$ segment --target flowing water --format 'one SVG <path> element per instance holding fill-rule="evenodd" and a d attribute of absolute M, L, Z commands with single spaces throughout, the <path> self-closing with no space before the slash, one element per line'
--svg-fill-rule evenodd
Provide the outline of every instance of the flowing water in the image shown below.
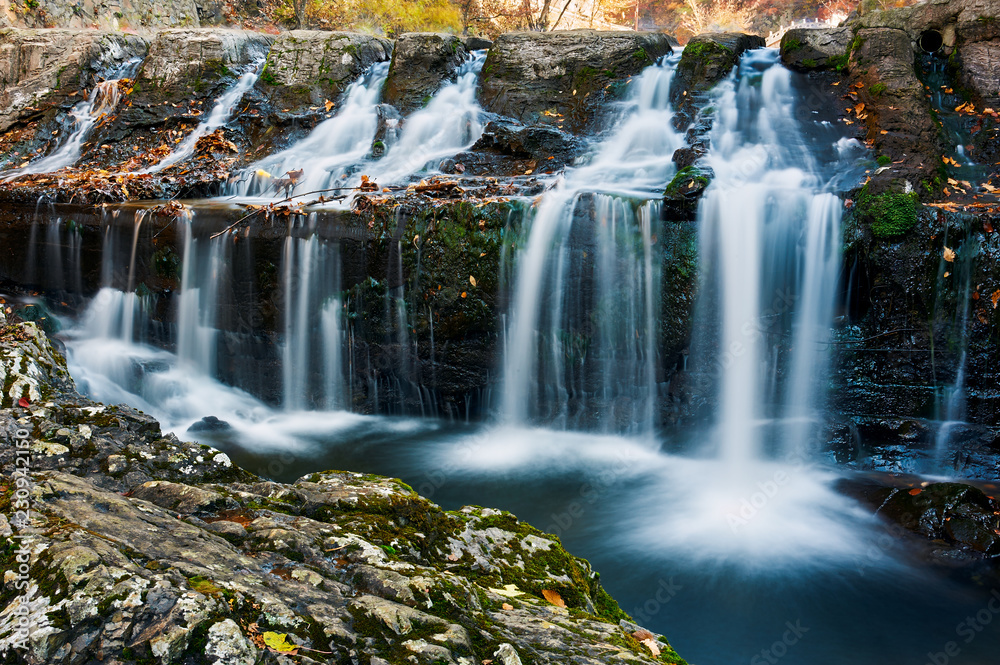
<path fill-rule="evenodd" d="M 108 79 L 97 83 L 86 100 L 76 104 L 69 113 L 71 123 L 62 131 L 69 132 L 53 153 L 10 172 L 4 176 L 5 180 L 23 175 L 55 172 L 74 165 L 81 157 L 83 145 L 92 130 L 108 116 L 116 110 L 122 96 L 121 87 L 124 79 L 131 78 L 143 60 L 135 57 L 109 73 Z"/>
<path fill-rule="evenodd" d="M 342 104 L 334 116 L 317 125 L 308 136 L 289 147 L 252 165 L 224 192 L 227 199 L 281 199 L 287 196 L 284 189 L 275 185 L 275 180 L 302 170 L 291 192 L 298 196 L 321 191 L 336 194 L 359 186 L 363 174 L 381 185 L 400 184 L 423 172 L 437 172 L 440 161 L 470 147 L 483 132 L 479 117 L 481 110 L 476 99 L 478 76 L 486 57 L 486 51 L 477 51 L 456 71 L 456 80 L 443 85 L 424 107 L 404 119 L 382 118 L 390 126 L 381 142 L 386 152 L 380 159 L 372 153 L 380 123 L 379 99 L 388 71 L 389 63 L 378 63 L 349 87 Z"/>
<path fill-rule="evenodd" d="M 199 140 L 203 137 L 225 126 L 245 94 L 255 85 L 265 61 L 261 59 L 253 64 L 249 70 L 242 74 L 235 84 L 231 87 L 218 99 L 207 117 L 195 127 L 168 156 L 159 162 L 144 169 L 139 173 L 155 173 L 186 160 L 194 154 Z"/>
<path fill-rule="evenodd" d="M 112 264 L 134 255 L 144 218 L 124 233 L 106 229 L 104 286 L 67 337 L 69 366 L 80 387 L 99 400 L 131 403 L 160 419 L 166 430 L 214 444 L 252 471 L 284 481 L 327 467 L 395 475 L 448 509 L 468 503 L 501 507 L 562 538 L 569 549 L 592 560 L 606 587 L 639 622 L 668 636 L 681 655 L 703 665 L 776 662 L 822 665 L 937 662 L 949 639 L 960 641 L 963 664 L 994 664 L 998 621 L 963 642 L 958 620 L 987 610 L 991 591 L 962 584 L 926 564 L 921 543 L 898 541 L 864 508 L 833 487 L 844 472 L 815 463 L 810 451 L 824 411 L 829 333 L 835 312 L 841 206 L 833 184 L 857 164 L 856 151 L 827 122 L 798 112 L 796 78 L 778 64 L 774 51 L 747 54 L 738 71 L 715 91 L 711 150 L 704 161 L 716 174 L 698 213 L 701 288 L 690 374 L 702 378 L 710 414 L 703 428 L 682 438 L 657 423 L 661 265 L 658 248 L 666 224 L 657 198 L 675 171 L 670 155 L 684 140 L 673 130 L 667 100 L 674 61 L 662 62 L 636 77 L 613 130 L 591 152 L 589 163 L 569 171 L 535 203 L 516 254 L 497 422 L 476 424 L 353 414 L 345 410 L 350 336 L 344 317 L 340 246 L 315 234 L 315 216 L 290 217 L 282 261 L 282 408 L 269 407 L 249 393 L 216 380 L 216 312 L 224 308 L 235 237 L 195 233 L 197 215 L 172 221 L 184 255 L 173 353 L 148 344 L 151 305 Z M 474 140 L 476 121 L 459 113 L 462 81 L 447 90 L 461 130 L 445 141 L 411 123 L 424 139 L 407 177 Z M 391 288 L 384 304 L 400 366 L 411 362 L 405 300 Z M 212 431 L 188 429 L 207 415 L 225 421 Z"/>

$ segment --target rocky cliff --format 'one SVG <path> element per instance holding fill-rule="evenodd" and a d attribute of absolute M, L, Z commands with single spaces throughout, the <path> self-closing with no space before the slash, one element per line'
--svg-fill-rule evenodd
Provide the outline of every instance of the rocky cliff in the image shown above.
<path fill-rule="evenodd" d="M 0 535 L 8 538 L 2 554 L 5 576 L 0 597 L 0 657 L 6 662 L 49 664 L 112 660 L 121 663 L 212 663 L 239 664 L 295 662 L 434 663 L 534 663 L 683 662 L 663 639 L 634 625 L 602 587 L 587 562 L 568 554 L 555 538 L 518 521 L 513 515 L 481 507 L 446 512 L 397 480 L 347 472 L 314 473 L 291 484 L 270 483 L 234 466 L 225 453 L 162 435 L 158 423 L 138 411 L 95 403 L 77 394 L 60 355 L 34 323 L 6 323 L 0 313 L 0 431 L 4 440 L 0 460 L 5 469 L 15 469 L 16 440 L 28 441 L 30 484 L 22 488 L 11 475 L 0 487 Z M 26 649 L 19 648 L 18 617 L 26 609 L 30 626 Z"/>

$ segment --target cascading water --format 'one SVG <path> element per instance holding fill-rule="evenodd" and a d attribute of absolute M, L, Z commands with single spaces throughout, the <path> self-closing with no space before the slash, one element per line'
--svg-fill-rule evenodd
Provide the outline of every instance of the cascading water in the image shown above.
<path fill-rule="evenodd" d="M 236 107 L 245 94 L 255 85 L 265 60 L 261 59 L 254 63 L 249 71 L 242 74 L 236 83 L 219 98 L 206 119 L 199 123 L 168 156 L 159 162 L 144 169 L 139 173 L 156 173 L 185 160 L 194 154 L 199 139 L 226 125 Z"/>
<path fill-rule="evenodd" d="M 283 252 L 283 291 L 285 300 L 284 325 L 285 337 L 282 353 L 282 368 L 284 403 L 285 410 L 301 410 L 314 407 L 341 408 L 346 404 L 342 363 L 344 339 L 343 312 L 340 295 L 340 249 L 338 243 L 320 240 L 315 233 L 316 215 L 312 213 L 306 217 L 293 218 L 289 225 Z"/>
<path fill-rule="evenodd" d="M 486 51 L 475 51 L 457 72 L 457 81 L 446 84 L 435 94 L 425 107 L 404 119 L 400 136 L 380 161 L 370 166 L 366 165 L 373 180 L 383 185 L 400 183 L 424 170 L 437 170 L 440 161 L 471 146 L 482 135 L 482 125 L 479 118 L 481 109 L 476 98 L 478 78 L 486 57 Z"/>
<path fill-rule="evenodd" d="M 719 109 L 711 135 L 712 149 L 705 160 L 716 176 L 706 193 L 699 215 L 704 301 L 712 304 L 701 309 L 699 332 L 703 333 L 701 367 L 714 366 L 717 377 L 718 431 L 713 442 L 722 458 L 738 465 L 768 454 L 803 456 L 816 426 L 825 374 L 838 273 L 841 202 L 834 194 L 824 191 L 824 178 L 798 130 L 790 72 L 777 64 L 775 52 L 763 51 L 745 55 L 739 72 L 718 87 L 715 101 Z"/>
<path fill-rule="evenodd" d="M 97 83 L 86 100 L 76 104 L 70 112 L 72 123 L 68 136 L 53 153 L 7 174 L 5 180 L 24 175 L 54 172 L 73 165 L 81 158 L 83 144 L 93 129 L 117 108 L 122 96 L 121 85 L 124 79 L 131 78 L 142 61 L 141 58 L 135 58 L 123 64 L 112 73 L 108 79 Z"/>
<path fill-rule="evenodd" d="M 177 309 L 177 353 L 179 360 L 199 372 L 212 376 L 216 375 L 216 352 L 217 338 L 216 319 L 219 307 L 219 294 L 228 262 L 224 253 L 231 244 L 225 241 L 230 237 L 225 234 L 216 238 L 195 238 L 193 229 L 194 213 L 185 207 L 176 223 L 181 227 L 183 238 L 183 249 L 181 283 Z"/>
<path fill-rule="evenodd" d="M 279 192 L 274 190 L 270 177 L 257 175 L 261 171 L 280 178 L 290 171 L 301 169 L 304 173 L 295 188 L 301 192 L 329 189 L 347 173 L 351 167 L 363 161 L 371 149 L 378 125 L 378 104 L 380 93 L 388 73 L 389 62 L 376 64 L 366 73 L 348 87 L 343 104 L 334 116 L 317 125 L 306 138 L 288 148 L 257 162 L 247 169 L 241 178 L 227 187 L 226 196 L 277 196 Z"/>
<path fill-rule="evenodd" d="M 516 426 L 538 419 L 563 427 L 587 426 L 595 411 L 602 430 L 652 433 L 656 380 L 656 357 L 661 273 L 658 253 L 654 251 L 661 208 L 656 201 L 635 204 L 633 198 L 657 198 L 675 170 L 671 157 L 684 138 L 672 129 L 668 93 L 676 58 L 649 68 L 632 83 L 631 94 L 617 128 L 596 149 L 591 164 L 573 170 L 531 210 L 529 236 L 518 256 L 510 323 L 507 330 L 501 415 L 503 421 Z M 587 293 L 581 290 L 581 284 L 593 284 Z"/>

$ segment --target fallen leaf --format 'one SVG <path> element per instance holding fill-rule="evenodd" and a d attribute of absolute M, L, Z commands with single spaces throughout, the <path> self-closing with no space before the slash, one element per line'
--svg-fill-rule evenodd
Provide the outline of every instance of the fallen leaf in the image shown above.
<path fill-rule="evenodd" d="M 23 408 L 28 408 L 30 405 L 30 401 L 29 403 L 28 399 L 22 397 L 18 401 L 18 405 Z"/>
<path fill-rule="evenodd" d="M 505 597 L 514 598 L 523 595 L 525 593 L 517 589 L 516 585 L 512 584 L 506 584 L 503 589 L 489 588 L 488 590 Z"/>
<path fill-rule="evenodd" d="M 463 291 L 461 294 L 461 298 L 465 299 L 467 296 L 467 292 Z"/>
<path fill-rule="evenodd" d="M 272 178 L 273 176 L 268 172 L 262 169 L 259 169 L 255 172 L 257 177 L 262 178 Z"/>
<path fill-rule="evenodd" d="M 956 257 L 956 253 L 949 247 L 945 246 L 943 252 L 943 257 L 946 262 L 954 262 Z"/>
<path fill-rule="evenodd" d="M 649 639 L 655 639 L 655 635 L 649 631 L 644 629 L 640 629 L 633 632 L 632 635 L 636 640 L 643 641 Z"/>
<path fill-rule="evenodd" d="M 278 633 L 270 631 L 266 631 L 262 635 L 265 645 L 275 651 L 282 653 L 295 653 L 298 649 L 297 645 L 292 644 L 287 641 L 287 634 L 283 633 Z"/>
<path fill-rule="evenodd" d="M 654 657 L 658 657 L 660 654 L 660 650 L 655 640 L 651 639 L 647 639 L 645 640 L 641 640 L 641 643 L 646 646 Z"/>
<path fill-rule="evenodd" d="M 565 608 L 566 606 L 565 602 L 557 592 L 553 590 L 546 589 L 542 591 L 543 597 L 550 603 L 559 607 Z"/>
<path fill-rule="evenodd" d="M 503 603 L 502 605 L 502 609 L 508 611 L 513 610 L 513 606 L 507 603 Z"/>
<path fill-rule="evenodd" d="M 330 112 L 330 111 L 334 105 L 334 103 L 329 100 L 325 100 L 324 105 L 326 112 Z"/>
<path fill-rule="evenodd" d="M 991 300 L 993 308 L 996 309 L 1000 300 L 1000 289 L 997 289 L 991 296 Z"/>
<path fill-rule="evenodd" d="M 476 287 L 477 286 L 477 282 L 474 276 L 470 276 L 469 278 L 470 284 L 474 287 Z"/>
<path fill-rule="evenodd" d="M 919 488 L 915 488 L 910 490 L 909 489 L 909 494 L 915 496 L 920 494 L 923 490 Z"/>

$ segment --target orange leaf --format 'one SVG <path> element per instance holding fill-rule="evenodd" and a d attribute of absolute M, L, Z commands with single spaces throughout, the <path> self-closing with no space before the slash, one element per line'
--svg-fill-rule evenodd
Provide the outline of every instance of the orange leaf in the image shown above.
<path fill-rule="evenodd" d="M 513 610 L 513 606 L 507 603 L 503 603 L 502 605 L 502 609 L 508 611 Z"/>
<path fill-rule="evenodd" d="M 546 600 L 550 603 L 559 607 L 565 608 L 566 604 L 559 594 L 555 591 L 546 589 L 542 591 L 542 594 Z"/>
<path fill-rule="evenodd" d="M 1000 300 L 1000 289 L 996 289 L 991 296 L 991 300 L 993 308 L 996 309 Z"/>
<path fill-rule="evenodd" d="M 923 490 L 918 488 L 914 488 L 914 489 L 909 490 L 909 494 L 915 496 L 920 494 Z"/>

